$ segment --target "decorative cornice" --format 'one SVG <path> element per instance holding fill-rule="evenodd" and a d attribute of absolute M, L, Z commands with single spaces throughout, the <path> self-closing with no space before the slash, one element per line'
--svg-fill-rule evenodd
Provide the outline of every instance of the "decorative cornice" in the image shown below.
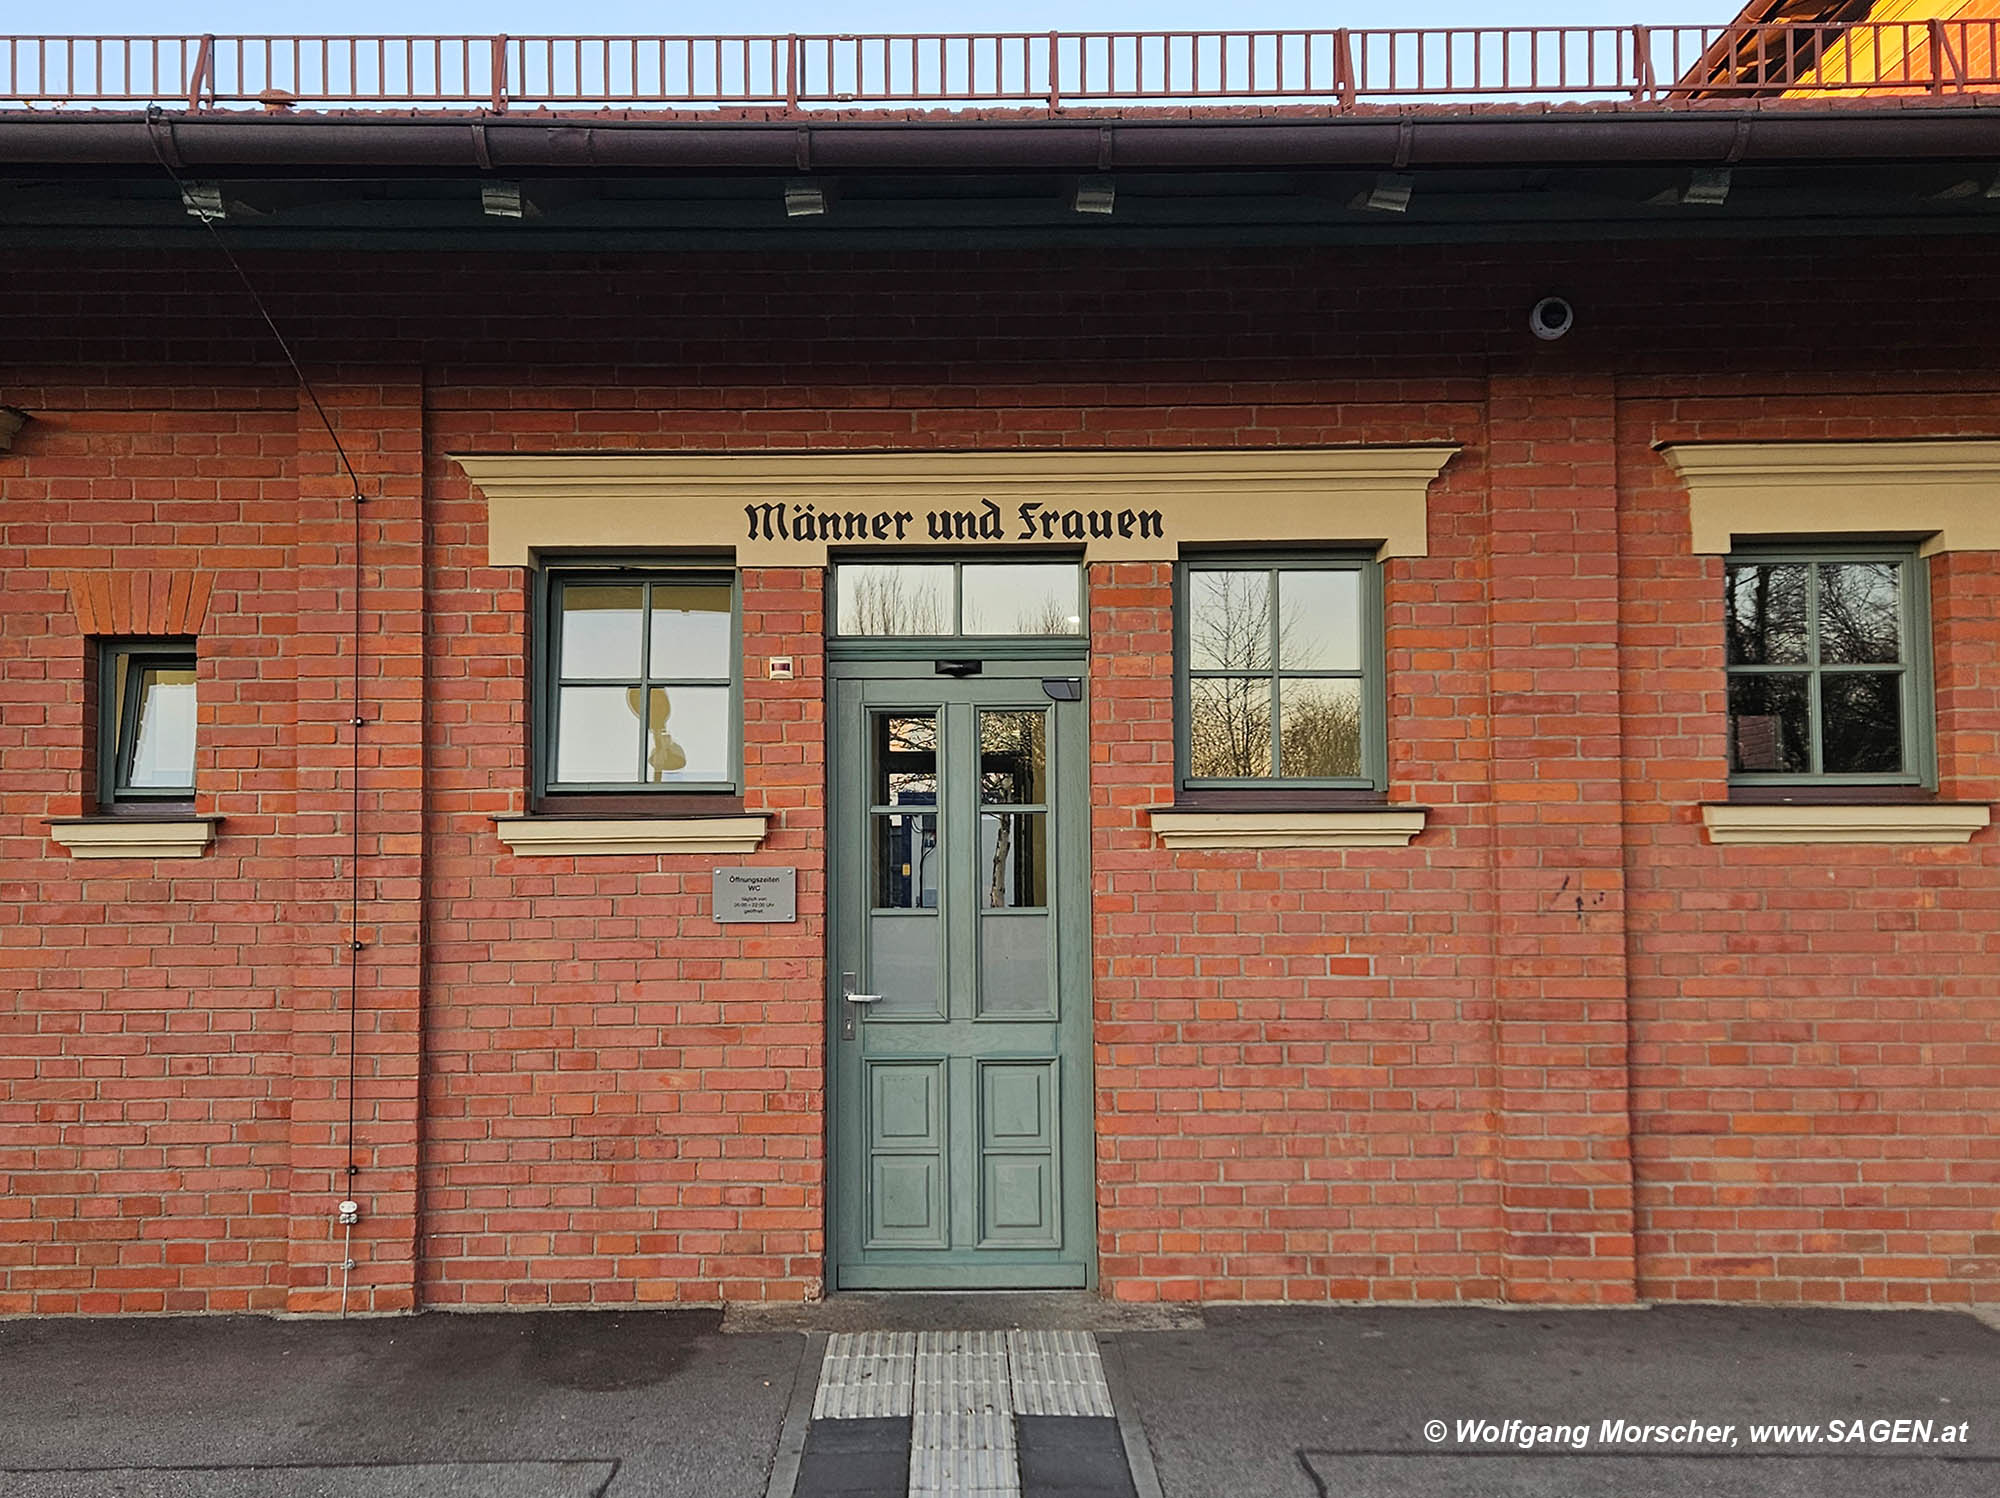
<path fill-rule="evenodd" d="M 1725 555 L 1744 538 L 1772 536 L 1904 535 L 1923 538 L 1922 552 L 2000 549 L 2000 439 L 1901 442 L 1663 444 L 1659 450 L 1689 487 L 1693 552 Z"/>
<path fill-rule="evenodd" d="M 1991 822 L 1990 806 L 1976 803 L 1910 805 L 1726 804 L 1703 804 L 1701 814 L 1712 844 L 1900 843 L 1907 844 L 1963 844 Z"/>
<path fill-rule="evenodd" d="M 754 852 L 765 837 L 771 818 L 767 813 L 736 816 L 626 819 L 584 819 L 541 817 L 494 818 L 499 837 L 515 855 L 524 857 L 736 853 Z"/>
<path fill-rule="evenodd" d="M 1427 554 L 1427 487 L 1459 448 L 1443 445 L 1342 449 L 797 454 L 720 456 L 645 454 L 460 455 L 454 458 L 488 499 L 489 561 L 495 566 L 527 566 L 537 548 L 607 549 L 664 546 L 725 549 L 752 565 L 822 565 L 829 541 L 965 547 L 968 542 L 1076 541 L 1091 560 L 1172 559 L 1181 543 L 1280 541 L 1375 543 L 1383 557 Z M 772 533 L 751 511 L 766 505 L 831 514 L 903 515 L 904 525 L 882 534 L 825 536 L 807 540 Z M 1042 513 L 1109 514 L 1114 522 L 1089 530 L 1024 535 L 1023 505 Z M 927 519 L 934 512 L 960 512 L 991 519 L 991 533 L 931 536 Z M 1144 513 L 1150 524 L 1115 523 Z"/>
<path fill-rule="evenodd" d="M 1150 811 L 1151 828 L 1165 848 L 1343 848 L 1407 846 L 1425 827 L 1427 813 L 1420 809 L 1368 809 L 1329 811 L 1247 812 L 1187 812 L 1158 809 Z"/>
<path fill-rule="evenodd" d="M 148 858 L 199 858 L 211 847 L 220 817 L 149 820 L 135 817 L 52 820 L 49 824 L 51 837 L 77 859 Z"/>

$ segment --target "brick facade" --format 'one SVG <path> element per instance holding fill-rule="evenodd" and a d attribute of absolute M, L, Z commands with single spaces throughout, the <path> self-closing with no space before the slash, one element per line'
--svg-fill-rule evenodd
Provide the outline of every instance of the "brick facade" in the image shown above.
<path fill-rule="evenodd" d="M 1392 801 L 1431 810 L 1409 849 L 1162 851 L 1146 818 L 1173 793 L 1172 567 L 1128 562 L 1090 568 L 1093 941 L 1099 1266 L 1115 1298 L 2000 1303 L 2000 855 L 1991 829 L 1963 847 L 1711 847 L 1698 807 L 1725 798 L 1722 561 L 1690 553 L 1686 497 L 1655 443 L 2000 435 L 2000 363 L 1989 338 L 2000 250 L 1981 240 L 1791 244 L 790 257 L 250 258 L 250 268 L 306 363 L 365 497 L 357 523 L 348 474 L 227 270 L 207 255 L 20 257 L 0 397 L 34 417 L 0 458 L 0 975 L 0 1312 L 325 1311 L 341 1303 L 340 1196 L 360 1199 L 349 1307 L 606 1305 L 812 1296 L 824 1273 L 825 673 L 818 570 L 745 569 L 744 656 L 792 655 L 794 681 L 745 674 L 746 808 L 775 818 L 755 861 L 800 869 L 797 925 L 725 929 L 708 918 L 709 856 L 513 857 L 490 819 L 525 810 L 528 595 L 523 572 L 486 565 L 484 507 L 451 453 L 1460 444 L 1430 496 L 1430 554 L 1385 564 Z M 44 823 L 88 811 L 93 639 L 199 634 L 198 809 L 225 819 L 201 860 L 74 861 Z M 1930 566 L 1941 797 L 2000 800 L 2000 556 L 1954 551 Z M 1550 290 L 1576 302 L 1580 329 L 1558 345 L 1528 338 L 1524 309 Z"/>

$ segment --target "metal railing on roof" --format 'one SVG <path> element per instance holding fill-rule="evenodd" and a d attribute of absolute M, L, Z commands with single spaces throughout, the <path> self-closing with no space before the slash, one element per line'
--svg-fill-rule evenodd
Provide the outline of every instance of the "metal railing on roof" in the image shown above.
<path fill-rule="evenodd" d="M 2000 19 L 1838 25 L 1509 27 L 1451 29 L 936 35 L 253 37 L 0 37 L 0 107 L 165 105 L 192 110 L 357 107 L 706 109 L 744 107 L 789 111 L 1295 104 L 1346 107 L 1357 103 L 1798 97 L 1884 93 L 1952 94 L 2000 88 Z"/>

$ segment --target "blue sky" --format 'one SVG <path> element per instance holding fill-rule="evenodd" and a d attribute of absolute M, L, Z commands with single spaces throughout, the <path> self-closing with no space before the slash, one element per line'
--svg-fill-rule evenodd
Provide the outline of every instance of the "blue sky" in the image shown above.
<path fill-rule="evenodd" d="M 1307 4 L 1302 0 L 1011 0 L 1001 7 L 898 0 L 740 0 L 718 6 L 668 6 L 609 0 L 586 6 L 552 7 L 547 0 L 293 0 L 283 6 L 259 0 L 71 0 L 32 23 L 18 16 L 5 28 L 22 34 L 121 35 L 230 34 L 651 34 L 1213 29 L 1595 24 L 1720 24 L 1741 8 L 1732 0 L 1443 0 L 1360 0 L 1344 5 Z"/>

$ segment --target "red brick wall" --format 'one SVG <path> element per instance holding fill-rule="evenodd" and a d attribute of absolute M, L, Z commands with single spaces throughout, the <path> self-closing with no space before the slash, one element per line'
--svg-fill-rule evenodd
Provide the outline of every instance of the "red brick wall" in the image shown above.
<path fill-rule="evenodd" d="M 80 370 L 73 383 L 8 383 L 9 395 L 38 413 L 30 431 L 0 463 L 0 633 L 0 787 L 0 1045 L 0 1313 L 279 1309 L 285 1307 L 293 1229 L 287 1204 L 298 867 L 290 837 L 297 793 L 295 529 L 297 426 L 293 394 L 263 381 L 129 384 Z M 194 575 L 212 589 L 199 650 L 198 776 L 207 808 L 228 819 L 211 855 L 199 860 L 75 862 L 53 847 L 41 819 L 84 811 L 86 641 L 61 572 Z M 99 623 L 144 634 L 155 620 L 109 606 Z"/>
<path fill-rule="evenodd" d="M 801 920 L 776 928 L 717 928 L 707 917 L 710 857 L 514 858 L 490 821 L 525 809 L 524 577 L 486 564 L 483 506 L 448 454 L 471 451 L 1458 443 L 1434 491 L 1429 555 L 1387 563 L 1391 799 L 1431 809 L 1410 849 L 1162 853 L 1143 810 L 1171 798 L 1170 568 L 1092 568 L 1093 857 L 1100 1268 L 1106 1293 L 1128 1299 L 2000 1301 L 2000 855 L 1984 832 L 1967 848 L 1710 848 L 1697 807 L 1724 794 L 1720 559 L 1689 556 L 1685 499 L 1652 444 L 1727 439 L 2000 434 L 2000 371 L 1975 316 L 2000 250 L 1927 241 L 1922 256 L 1865 242 L 1590 249 L 252 262 L 297 337 L 365 497 L 358 822 L 351 484 L 253 316 L 206 257 L 24 265 L 0 395 L 37 418 L 0 459 L 0 1311 L 325 1309 L 339 1302 L 335 1202 L 361 1200 L 350 1305 L 392 1308 L 797 1298 L 822 1272 L 825 940 L 821 578 L 785 569 L 744 574 L 747 801 L 775 830 L 755 860 L 799 867 Z M 199 806 L 226 819 L 204 860 L 82 863 L 56 848 L 43 819 L 85 811 L 85 637 L 114 615 L 165 628 L 152 581 L 101 602 L 76 576 L 166 578 L 213 590 L 201 630 Z M 2000 796 L 2000 562 L 1964 552 L 1932 562 L 1943 793 Z M 1536 294 L 1577 301 L 1579 332 L 1531 347 L 1521 321 Z M 348 1025 L 358 1028 L 355 1175 L 347 1176 Z M 764 678 L 768 654 L 798 666 L 791 683 Z"/>
<path fill-rule="evenodd" d="M 1697 805 L 1725 798 L 1722 559 L 1688 555 L 1684 495 L 1651 444 L 1670 441 L 1882 439 L 2000 434 L 2000 396 L 1992 379 L 1940 378 L 1920 397 L 1907 381 L 1881 381 L 1872 392 L 1846 380 L 1798 377 L 1776 390 L 1725 380 L 1710 394 L 1649 381 L 1629 386 L 1620 411 L 1621 538 L 1627 552 L 1621 601 L 1635 1145 L 1639 1186 L 1640 1292 L 1650 1298 L 1894 1304 L 2000 1302 L 2000 854 L 1990 829 L 1965 847 L 1703 846 Z M 1941 797 L 1988 803 L 2000 796 L 2000 600 L 1995 553 L 1959 552 L 1929 560 Z"/>

